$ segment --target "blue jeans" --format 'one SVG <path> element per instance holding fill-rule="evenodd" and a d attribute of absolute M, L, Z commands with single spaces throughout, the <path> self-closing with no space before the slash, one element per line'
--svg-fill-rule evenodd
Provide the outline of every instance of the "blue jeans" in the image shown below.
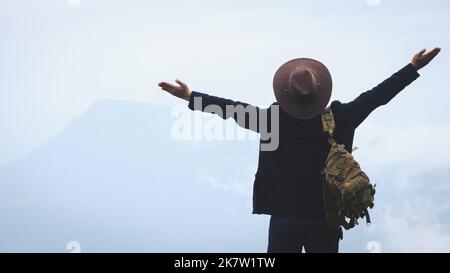
<path fill-rule="evenodd" d="M 327 223 L 322 221 L 303 220 L 297 217 L 271 216 L 269 231 L 268 253 L 300 253 L 304 247 L 305 252 L 318 253 L 338 253 L 339 240 L 342 239 L 342 229 L 339 227 L 328 227 Z"/>

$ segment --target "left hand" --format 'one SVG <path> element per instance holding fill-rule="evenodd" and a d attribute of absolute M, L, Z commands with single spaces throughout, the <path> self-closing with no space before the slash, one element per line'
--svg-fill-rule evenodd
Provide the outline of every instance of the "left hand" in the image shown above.
<path fill-rule="evenodd" d="M 412 65 L 418 70 L 422 68 L 428 64 L 433 58 L 437 56 L 441 49 L 439 48 L 434 48 L 434 49 L 428 52 L 426 52 L 426 49 L 424 49 L 417 53 L 413 58 L 411 62 Z"/>

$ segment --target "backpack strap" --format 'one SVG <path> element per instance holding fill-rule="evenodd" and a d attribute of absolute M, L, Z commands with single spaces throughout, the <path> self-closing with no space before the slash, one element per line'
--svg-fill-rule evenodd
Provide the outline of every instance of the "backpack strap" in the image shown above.
<path fill-rule="evenodd" d="M 366 217 L 366 221 L 367 225 L 371 225 L 371 219 L 369 213 L 367 209 L 364 209 L 364 216 Z"/>
<path fill-rule="evenodd" d="M 322 116 L 322 121 L 323 131 L 328 133 L 329 137 L 329 143 L 331 144 L 335 143 L 335 141 L 333 137 L 334 130 L 335 128 L 335 124 L 334 117 L 332 111 L 330 107 L 328 107 L 323 111 Z"/>

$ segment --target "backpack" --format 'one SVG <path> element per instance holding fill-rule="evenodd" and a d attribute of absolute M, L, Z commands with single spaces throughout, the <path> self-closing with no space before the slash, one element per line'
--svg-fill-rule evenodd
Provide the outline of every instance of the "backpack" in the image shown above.
<path fill-rule="evenodd" d="M 357 219 L 365 217 L 368 225 L 371 224 L 368 208 L 373 208 L 373 204 L 375 191 L 375 187 L 369 182 L 369 178 L 362 170 L 351 154 L 345 149 L 345 145 L 337 143 L 333 136 L 335 125 L 333 114 L 330 107 L 327 107 L 322 114 L 322 123 L 324 132 L 328 132 L 328 141 L 331 146 L 322 173 L 328 192 L 335 204 L 330 204 L 335 206 L 334 210 L 337 211 L 337 215 L 339 220 L 338 225 L 342 225 L 345 229 L 349 229 L 358 224 Z M 345 218 L 349 219 L 348 223 Z"/>

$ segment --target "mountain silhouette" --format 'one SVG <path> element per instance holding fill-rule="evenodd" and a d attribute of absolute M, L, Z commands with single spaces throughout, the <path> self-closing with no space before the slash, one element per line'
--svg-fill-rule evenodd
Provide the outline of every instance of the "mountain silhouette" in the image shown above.
<path fill-rule="evenodd" d="M 65 129 L 39 149 L 0 170 L 0 196 L 1 200 L 0 251 L 65 251 L 66 242 L 78 241 L 84 251 L 265 251 L 267 222 L 265 217 L 252 217 L 251 212 L 251 188 L 257 160 L 258 142 L 254 140 L 232 141 L 177 141 L 170 136 L 173 120 L 170 107 L 144 103 L 104 100 L 95 103 L 81 116 L 70 123 Z M 226 177 L 222 182 L 216 177 Z M 230 154 L 233 149 L 240 152 Z"/>

